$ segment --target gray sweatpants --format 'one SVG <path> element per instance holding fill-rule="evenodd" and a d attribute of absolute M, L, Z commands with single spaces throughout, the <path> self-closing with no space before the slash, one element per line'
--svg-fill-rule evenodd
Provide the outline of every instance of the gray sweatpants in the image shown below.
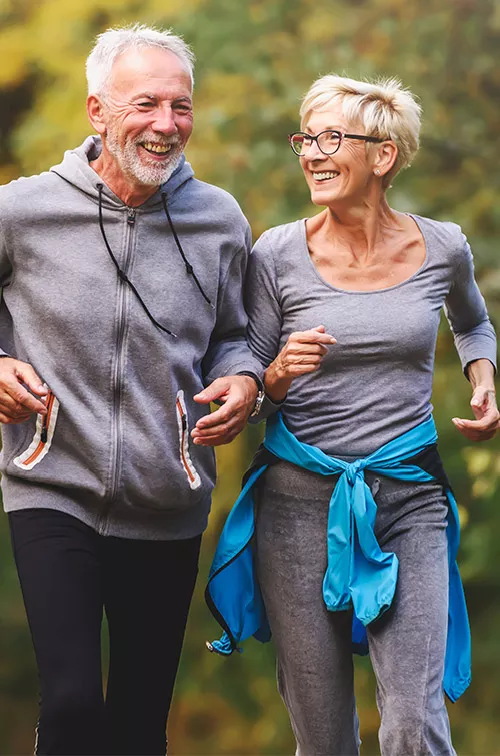
<path fill-rule="evenodd" d="M 322 598 L 322 583 L 327 564 L 326 536 L 329 500 L 337 478 L 321 476 L 281 461 L 265 471 L 257 490 L 256 550 L 257 571 L 277 652 L 279 689 L 287 708 L 297 743 L 297 756 L 350 756 L 359 753 L 359 737 L 354 694 L 350 612 L 328 612 Z M 454 756 L 442 686 L 447 627 L 448 593 L 448 570 L 446 528 L 447 503 L 440 485 L 433 483 L 406 483 L 368 474 L 364 475 L 378 505 L 375 533 L 383 550 L 395 552 L 399 559 L 399 575 L 395 597 L 390 610 L 368 628 L 370 654 L 377 681 L 377 703 L 381 717 L 379 737 L 382 756 Z"/>

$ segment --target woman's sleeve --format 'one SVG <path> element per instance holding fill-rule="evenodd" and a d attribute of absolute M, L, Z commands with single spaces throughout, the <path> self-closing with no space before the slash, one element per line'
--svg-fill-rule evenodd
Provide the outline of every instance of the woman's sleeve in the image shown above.
<path fill-rule="evenodd" d="M 482 358 L 490 359 L 496 371 L 496 336 L 494 328 L 489 319 L 484 299 L 475 280 L 473 258 L 470 246 L 467 241 L 466 237 L 462 235 L 463 245 L 450 290 L 445 305 L 445 312 L 454 336 L 455 345 L 461 361 L 463 370 L 467 376 L 467 364 Z"/>
<path fill-rule="evenodd" d="M 247 339 L 253 354 L 260 362 L 265 370 L 275 358 L 280 350 L 280 341 L 282 329 L 282 314 L 275 266 L 272 252 L 264 235 L 256 243 L 250 255 L 245 285 L 245 305 L 248 316 Z M 266 396 L 259 413 L 251 422 L 257 422 L 267 417 L 278 410 L 282 403 L 278 404 Z"/>

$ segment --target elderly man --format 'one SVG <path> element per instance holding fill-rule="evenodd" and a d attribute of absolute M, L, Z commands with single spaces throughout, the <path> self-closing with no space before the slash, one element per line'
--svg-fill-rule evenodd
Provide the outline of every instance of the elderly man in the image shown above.
<path fill-rule="evenodd" d="M 23 178 L 0 189 L 0 271 L 3 296 L 0 314 L 0 420 L 3 426 L 2 487 L 15 556 L 39 668 L 41 695 L 36 754 L 165 754 L 166 722 L 196 573 L 201 534 L 206 524 L 215 474 L 213 446 L 233 440 L 259 402 L 260 367 L 247 349 L 241 291 L 250 239 L 249 228 L 236 202 L 224 191 L 196 180 L 182 153 L 192 131 L 192 52 L 178 36 L 137 26 L 101 34 L 87 62 L 89 119 L 98 136 L 89 137 L 80 148 L 66 153 L 61 164 L 36 177 Z M 110 627 L 110 667 L 105 701 L 102 690 L 100 637 L 103 607 Z M 210 416 L 208 404 L 215 399 L 221 406 Z"/>

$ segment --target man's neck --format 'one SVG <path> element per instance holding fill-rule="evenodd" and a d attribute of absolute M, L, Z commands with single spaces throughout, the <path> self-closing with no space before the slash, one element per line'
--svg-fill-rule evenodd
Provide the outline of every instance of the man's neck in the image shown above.
<path fill-rule="evenodd" d="M 123 203 L 129 207 L 139 207 L 157 191 L 158 186 L 145 185 L 137 183 L 122 173 L 114 161 L 105 160 L 102 151 L 98 158 L 90 163 L 91 168 L 98 174 L 106 185 Z"/>

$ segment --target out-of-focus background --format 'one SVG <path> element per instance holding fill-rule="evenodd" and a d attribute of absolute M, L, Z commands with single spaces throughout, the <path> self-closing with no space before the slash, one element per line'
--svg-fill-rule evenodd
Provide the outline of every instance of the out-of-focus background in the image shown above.
<path fill-rule="evenodd" d="M 186 151 L 198 177 L 226 188 L 237 197 L 250 221 L 256 238 L 265 228 L 314 213 L 297 161 L 287 144 L 286 134 L 297 128 L 299 99 L 317 76 L 334 71 L 357 78 L 396 74 L 420 98 L 424 114 L 422 147 L 413 167 L 397 179 L 388 199 L 395 208 L 461 223 L 476 256 L 477 276 L 494 321 L 500 321 L 500 271 L 497 262 L 500 233 L 500 64 L 500 0 L 91 0 L 0 0 L 0 182 L 39 172 L 60 161 L 63 151 L 78 145 L 89 132 L 85 114 L 84 62 L 95 35 L 111 26 L 137 21 L 175 29 L 193 46 L 198 58 L 195 93 L 195 131 Z M 220 633 L 203 602 L 203 590 L 217 535 L 238 490 L 241 474 L 261 436 L 255 427 L 218 453 L 219 475 L 210 526 L 205 539 L 199 582 L 189 624 L 169 729 L 170 754 L 291 755 L 294 746 L 286 714 L 275 688 L 273 646 L 247 642 L 244 653 L 225 660 L 204 650 L 204 641 Z M 470 416 L 468 384 L 462 375 L 450 334 L 444 322 L 438 346 L 434 401 L 441 451 L 459 501 L 463 529 L 461 563 L 473 629 L 473 685 L 464 698 L 450 708 L 456 751 L 461 755 L 500 755 L 500 460 L 498 443 L 469 445 L 449 421 L 454 416 Z M 37 710 L 37 675 L 10 547 L 6 518 L 0 518 L 0 754 L 31 754 Z M 379 753 L 373 676 L 366 658 L 357 664 L 357 691 L 365 756 Z"/>

